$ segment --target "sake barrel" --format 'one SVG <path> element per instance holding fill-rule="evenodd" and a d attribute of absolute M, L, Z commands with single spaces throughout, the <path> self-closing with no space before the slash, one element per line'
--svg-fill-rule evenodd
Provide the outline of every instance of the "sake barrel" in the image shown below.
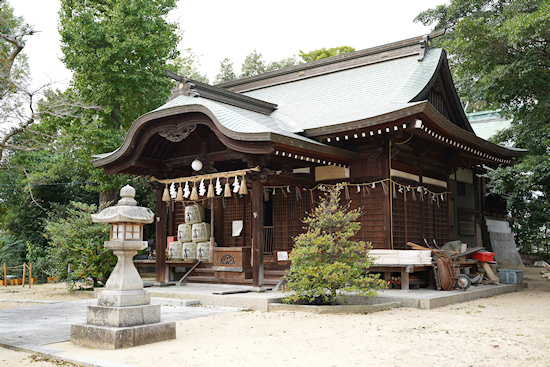
<path fill-rule="evenodd" d="M 186 242 L 182 244 L 182 259 L 185 260 L 193 260 L 197 259 L 197 243 L 193 242 Z"/>
<path fill-rule="evenodd" d="M 195 242 L 204 242 L 209 240 L 210 238 L 210 224 L 208 223 L 196 223 L 192 225 L 192 241 Z"/>
<path fill-rule="evenodd" d="M 192 226 L 189 224 L 180 224 L 178 227 L 178 232 L 177 237 L 178 241 L 182 242 L 183 243 L 187 242 L 191 242 L 192 238 L 191 233 Z"/>
<path fill-rule="evenodd" d="M 185 223 L 190 224 L 199 223 L 204 221 L 205 219 L 205 208 L 199 205 L 189 205 L 185 207 L 184 217 L 185 215 Z"/>
<path fill-rule="evenodd" d="M 197 245 L 197 259 L 201 261 L 204 261 L 209 262 L 210 260 L 210 242 L 198 242 Z"/>
<path fill-rule="evenodd" d="M 172 260 L 181 260 L 182 258 L 182 246 L 180 242 L 178 241 L 173 241 L 168 243 L 168 258 Z"/>

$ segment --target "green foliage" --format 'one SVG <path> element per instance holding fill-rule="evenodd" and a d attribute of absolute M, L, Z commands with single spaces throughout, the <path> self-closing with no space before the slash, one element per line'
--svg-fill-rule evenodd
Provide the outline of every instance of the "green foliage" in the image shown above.
<path fill-rule="evenodd" d="M 22 51 L 25 45 L 25 38 L 35 33 L 32 27 L 25 23 L 22 17 L 15 16 L 12 8 L 6 0 L 0 2 L 0 97 L 4 98 L 9 91 L 13 91 L 15 83 L 20 83 L 28 70 L 26 56 Z"/>
<path fill-rule="evenodd" d="M 323 48 L 315 50 L 308 52 L 300 51 L 299 55 L 303 61 L 307 63 L 319 60 L 326 58 L 353 52 L 356 50 L 350 46 L 338 46 L 340 47 L 328 48 L 330 49 Z"/>
<path fill-rule="evenodd" d="M 185 56 L 178 56 L 174 62 L 173 66 L 169 68 L 173 72 L 184 77 L 208 84 L 209 80 L 205 74 L 201 74 L 199 70 L 200 64 L 198 58 L 194 52 L 190 49 L 185 49 Z"/>
<path fill-rule="evenodd" d="M 335 304 L 339 296 L 345 301 L 345 292 L 356 292 L 362 295 L 375 296 L 377 290 L 385 288 L 387 284 L 376 275 L 369 274 L 368 269 L 372 263 L 368 256 L 369 244 L 351 239 L 360 229 L 360 222 L 355 222 L 362 214 L 362 208 L 350 210 L 348 205 L 344 206 L 340 205 L 340 192 L 343 187 L 341 184 L 328 190 L 320 204 L 303 221 L 308 226 L 306 232 L 299 235 L 295 238 L 295 244 L 290 256 L 292 263 L 286 278 L 288 282 L 284 288 L 284 292 L 293 292 L 285 297 L 285 302 L 295 302 L 299 300 L 306 300 L 311 303 L 316 297 L 320 297 L 324 303 Z"/>
<path fill-rule="evenodd" d="M 481 0 L 477 1 L 453 0 L 447 5 L 442 5 L 422 13 L 415 19 L 427 25 L 435 23 L 435 29 L 448 28 L 446 35 L 437 41 L 448 51 L 454 79 L 461 97 L 472 105 L 493 109 L 502 109 L 505 115 L 514 119 L 511 128 L 495 137 L 495 142 L 512 142 L 514 146 L 527 149 L 529 153 L 518 160 L 518 164 L 511 167 L 501 167 L 487 174 L 492 181 L 489 188 L 493 194 L 509 194 L 508 205 L 515 223 L 516 239 L 523 252 L 550 251 L 549 240 L 550 217 L 548 210 L 550 203 L 550 153 L 547 148 L 550 144 L 550 95 L 547 90 L 550 83 L 549 43 L 550 39 L 550 0 Z"/>
<path fill-rule="evenodd" d="M 220 70 L 218 74 L 216 76 L 215 83 L 217 84 L 226 82 L 234 80 L 238 78 L 234 71 L 233 63 L 227 58 L 223 58 L 225 59 L 220 62 Z"/>
<path fill-rule="evenodd" d="M 53 110 L 59 100 L 65 101 L 74 109 L 62 114 L 50 113 L 42 116 L 39 131 L 49 144 L 51 154 L 58 156 L 54 166 L 46 167 L 45 175 L 53 178 L 59 170 L 72 180 L 83 182 L 97 182 L 101 184 L 87 187 L 97 192 L 118 189 L 127 181 L 126 177 L 104 175 L 102 169 L 94 168 L 91 162 L 91 156 L 115 150 L 121 145 L 130 125 L 137 117 L 158 107 L 167 100 L 172 85 L 170 79 L 165 76 L 165 69 L 192 67 L 195 60 L 193 55 L 176 61 L 179 38 L 177 24 L 166 20 L 167 15 L 177 5 L 175 0 L 148 1 L 144 0 L 126 0 L 90 1 L 62 0 L 61 4 L 59 28 L 62 42 L 63 60 L 68 69 L 74 71 L 71 86 L 65 91 L 50 92 L 40 106 L 43 111 Z"/>
<path fill-rule="evenodd" d="M 265 73 L 267 70 L 266 65 L 262 58 L 262 54 L 255 50 L 248 54 L 245 58 L 241 67 L 241 71 L 240 78 L 244 78 L 253 76 Z"/>
<path fill-rule="evenodd" d="M 48 256 L 47 248 L 41 246 L 33 243 L 27 243 L 26 256 L 26 263 L 32 263 L 32 270 L 33 278 L 45 278 L 49 276 L 53 276 L 53 264 L 56 261 Z"/>
<path fill-rule="evenodd" d="M 170 90 L 171 82 L 165 75 L 167 64 L 178 56 L 176 45 L 180 38 L 177 32 L 177 25 L 166 20 L 168 13 L 176 7 L 176 0 L 160 0 L 156 1 L 142 0 L 93 0 L 89 1 L 61 0 L 59 29 L 62 43 L 63 59 L 68 69 L 73 71 L 73 84 L 81 95 L 87 102 L 106 107 L 101 117 L 105 126 L 115 129 L 127 129 L 136 117 L 161 105 L 167 98 Z"/>
<path fill-rule="evenodd" d="M 10 234 L 6 235 L 0 236 L 0 264 L 3 264 L 5 262 L 8 267 L 13 266 L 17 266 L 22 265 L 25 261 L 25 254 L 26 246 L 23 240 L 19 239 L 16 237 Z"/>
<path fill-rule="evenodd" d="M 48 255 L 51 259 L 55 259 L 53 273 L 65 280 L 70 288 L 74 287 L 76 283 L 92 280 L 95 286 L 104 285 L 116 263 L 116 257 L 108 250 L 104 248 L 104 243 L 109 237 L 109 224 L 93 224 L 90 214 L 94 214 L 101 210 L 94 205 L 88 205 L 83 203 L 73 202 L 72 207 L 66 208 L 66 214 L 54 216 L 47 220 L 45 228 L 46 235 L 51 244 Z"/>
<path fill-rule="evenodd" d="M 241 78 L 249 77 L 273 71 L 298 65 L 304 62 L 310 62 L 333 56 L 339 55 L 355 51 L 355 49 L 349 46 L 342 46 L 328 49 L 323 48 L 306 53 L 300 50 L 300 57 L 303 61 L 294 56 L 275 61 L 267 62 L 262 59 L 262 54 L 255 50 L 246 56 L 241 68 L 241 75 L 236 75 L 233 69 L 233 63 L 226 57 L 220 64 L 220 70 L 216 77 L 215 83 L 222 83 Z"/>
<path fill-rule="evenodd" d="M 15 151 L 10 157 L 10 164 L 0 166 L 0 195 L 2 199 L 0 203 L 0 229 L 15 236 L 23 241 L 44 248 L 48 245 L 43 235 L 44 231 L 44 221 L 47 217 L 48 212 L 60 205 L 67 205 L 72 200 L 91 202 L 97 202 L 97 196 L 85 190 L 82 184 L 65 184 L 71 181 L 69 172 L 58 166 L 58 156 L 45 150 L 29 152 Z"/>

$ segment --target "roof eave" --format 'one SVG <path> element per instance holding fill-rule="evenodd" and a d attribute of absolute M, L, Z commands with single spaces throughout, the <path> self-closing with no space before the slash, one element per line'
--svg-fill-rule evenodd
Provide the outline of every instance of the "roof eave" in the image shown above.
<path fill-rule="evenodd" d="M 116 150 L 110 153 L 101 154 L 92 157 L 92 162 L 95 167 L 102 167 L 110 165 L 122 158 L 129 153 L 138 134 L 149 122 L 162 118 L 196 112 L 203 113 L 213 122 L 220 132 L 229 138 L 240 141 L 255 142 L 271 142 L 287 146 L 324 154 L 339 158 L 345 160 L 351 160 L 355 158 L 356 154 L 350 151 L 330 146 L 317 142 L 297 139 L 272 132 L 250 133 L 235 132 L 235 131 L 228 129 L 219 122 L 216 117 L 207 107 L 200 105 L 186 105 L 160 109 L 150 112 L 139 117 L 131 126 L 122 145 Z"/>

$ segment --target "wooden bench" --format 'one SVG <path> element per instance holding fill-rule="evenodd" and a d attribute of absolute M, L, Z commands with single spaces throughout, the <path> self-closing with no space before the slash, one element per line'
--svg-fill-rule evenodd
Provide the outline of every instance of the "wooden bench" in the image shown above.
<path fill-rule="evenodd" d="M 181 267 L 189 269 L 198 261 L 196 260 L 191 261 L 175 260 L 166 260 L 165 263 L 166 267 L 166 271 L 165 276 L 166 281 L 174 281 L 180 279 L 175 279 L 174 275 L 175 271 L 174 272 L 175 268 Z M 155 260 L 134 260 L 134 263 L 139 272 L 140 267 L 150 266 L 155 267 Z"/>

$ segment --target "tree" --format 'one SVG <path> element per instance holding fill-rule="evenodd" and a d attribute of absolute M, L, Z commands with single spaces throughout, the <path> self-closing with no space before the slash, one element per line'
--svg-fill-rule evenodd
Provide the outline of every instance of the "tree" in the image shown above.
<path fill-rule="evenodd" d="M 312 302 L 316 297 L 320 297 L 324 303 L 335 304 L 339 296 L 345 300 L 345 292 L 357 292 L 362 295 L 374 296 L 378 290 L 386 287 L 386 282 L 380 279 L 378 275 L 369 274 L 368 269 L 372 263 L 368 256 L 369 244 L 351 239 L 360 229 L 360 222 L 355 222 L 362 214 L 362 208 L 350 210 L 349 205 L 341 206 L 340 201 L 340 194 L 343 184 L 339 184 L 327 191 L 322 201 L 303 221 L 307 226 L 307 231 L 295 237 L 294 247 L 290 255 L 291 263 L 290 269 L 286 276 L 287 281 L 284 292 L 294 292 L 284 298 L 288 302 L 294 302 L 300 300 L 305 300 Z"/>
<path fill-rule="evenodd" d="M 300 51 L 299 55 L 302 59 L 306 63 L 315 61 L 330 57 L 331 57 L 348 53 L 355 51 L 354 47 L 346 46 L 338 46 L 340 47 L 328 48 L 330 49 L 323 48 L 315 50 L 308 52 Z"/>
<path fill-rule="evenodd" d="M 265 63 L 262 58 L 262 54 L 255 50 L 248 54 L 245 58 L 241 67 L 241 71 L 240 78 L 244 78 L 253 76 L 265 73 L 267 71 Z"/>
<path fill-rule="evenodd" d="M 22 52 L 25 46 L 26 38 L 34 34 L 35 30 L 20 17 L 13 15 L 13 8 L 6 2 L 2 1 L 0 4 L 0 95 L 3 99 L 5 93 L 9 92 L 14 82 L 19 82 L 24 76 L 27 70 L 26 57 Z"/>
<path fill-rule="evenodd" d="M 323 48 L 306 53 L 300 50 L 301 61 L 295 56 L 281 59 L 277 61 L 265 62 L 262 57 L 262 54 L 255 50 L 246 56 L 241 68 L 241 74 L 237 75 L 233 70 L 233 63 L 226 57 L 220 64 L 220 70 L 216 77 L 215 83 L 217 84 L 234 80 L 239 78 L 243 78 L 257 75 L 273 71 L 298 65 L 304 62 L 310 62 L 333 56 L 339 55 L 355 51 L 354 48 L 347 46 L 342 46 L 328 49 Z"/>
<path fill-rule="evenodd" d="M 108 239 L 110 231 L 108 224 L 94 224 L 90 216 L 102 209 L 94 205 L 88 205 L 83 203 L 73 202 L 66 212 L 61 215 L 53 215 L 46 223 L 46 235 L 51 244 L 48 252 L 55 275 L 65 279 L 69 287 L 73 288 L 77 283 L 86 282 L 91 278 L 94 286 L 100 286 L 105 284 L 116 263 L 116 258 L 111 251 L 104 248 L 104 241 Z"/>
<path fill-rule="evenodd" d="M 223 83 L 226 82 L 234 80 L 238 78 L 234 71 L 233 63 L 231 62 L 229 58 L 224 58 L 220 63 L 220 70 L 218 74 L 216 75 L 215 84 Z"/>
<path fill-rule="evenodd" d="M 206 75 L 199 72 L 200 63 L 197 57 L 194 52 L 190 49 L 184 49 L 185 56 L 178 56 L 174 62 L 173 66 L 169 68 L 174 70 L 171 70 L 177 74 L 185 77 L 191 79 L 208 84 L 209 81 Z"/>
<path fill-rule="evenodd" d="M 10 147 L 10 140 L 23 131 L 34 121 L 27 119 L 20 120 L 21 112 L 21 108 L 25 95 L 21 90 L 25 88 L 26 76 L 28 72 L 28 66 L 26 62 L 26 57 L 23 51 L 27 37 L 33 35 L 35 31 L 20 17 L 14 16 L 12 7 L 6 2 L 0 2 L 0 123 L 3 127 L 2 128 L 0 140 L 0 161 L 3 155 L 4 149 Z M 17 148 L 16 145 L 11 148 Z"/>
<path fill-rule="evenodd" d="M 519 159 L 515 166 L 499 168 L 489 173 L 491 192 L 498 194 L 509 194 L 508 205 L 514 221 L 514 229 L 518 235 L 516 239 L 523 252 L 550 251 L 549 239 L 550 223 L 550 151 L 550 95 L 547 90 L 550 83 L 550 26 L 550 0 L 483 0 L 477 1 L 453 0 L 447 5 L 442 5 L 419 14 L 416 20 L 428 25 L 435 23 L 435 29 L 448 28 L 440 43 L 448 52 L 453 75 L 462 98 L 475 103 L 484 102 L 488 108 L 501 109 L 505 115 L 513 118 L 512 127 L 495 138 L 496 142 L 511 142 L 516 147 L 528 149 L 528 154 Z"/>
<path fill-rule="evenodd" d="M 294 66 L 300 64 L 300 62 L 295 58 L 297 57 L 290 57 L 288 58 L 284 58 L 278 61 L 273 61 L 268 63 L 266 67 L 266 72 L 282 69 Z"/>
<path fill-rule="evenodd" d="M 91 155 L 112 151 L 121 145 L 128 128 L 137 117 L 163 104 L 168 99 L 172 83 L 165 75 L 165 70 L 175 63 L 178 52 L 176 46 L 180 39 L 177 24 L 167 21 L 166 16 L 176 5 L 176 0 L 93 0 L 89 1 L 61 0 L 59 29 L 61 36 L 63 60 L 68 69 L 73 70 L 73 79 L 71 83 L 72 94 L 81 97 L 85 102 L 103 107 L 101 112 L 92 112 L 80 119 L 53 119 L 49 126 L 53 128 L 60 127 L 56 134 L 69 141 L 80 141 L 82 136 L 88 137 L 78 147 L 73 164 L 83 166 L 93 180 L 103 182 L 95 188 L 102 193 L 102 201 L 112 200 L 122 183 L 120 177 L 107 176 L 99 169 L 92 167 L 90 160 Z M 67 149 L 72 150 L 70 144 L 66 144 Z"/>
<path fill-rule="evenodd" d="M 100 117 L 105 127 L 115 130 L 127 129 L 137 116 L 150 111 L 165 102 L 169 94 L 171 82 L 165 75 L 165 69 L 178 55 L 176 46 L 180 38 L 177 32 L 177 25 L 166 20 L 167 13 L 176 7 L 176 0 L 149 1 L 145 0 L 124 0 L 90 1 L 62 0 L 61 4 L 59 29 L 62 44 L 63 60 L 68 69 L 74 71 L 72 84 L 78 93 L 88 102 L 106 107 Z"/>

